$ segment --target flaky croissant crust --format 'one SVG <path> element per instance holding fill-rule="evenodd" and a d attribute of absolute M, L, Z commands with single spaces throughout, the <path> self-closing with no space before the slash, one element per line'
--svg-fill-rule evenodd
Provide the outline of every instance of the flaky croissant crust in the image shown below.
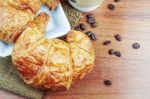
<path fill-rule="evenodd" d="M 28 27 L 21 35 L 17 41 L 14 48 L 12 56 L 12 60 L 17 70 L 26 83 L 36 88 L 52 90 L 65 90 L 70 88 L 72 84 L 73 84 L 81 79 L 88 73 L 92 70 L 94 63 L 95 56 L 94 53 L 94 49 L 92 44 L 89 38 L 84 34 L 78 31 L 73 30 L 68 33 L 66 38 L 66 42 L 58 39 L 43 39 L 44 31 L 40 28 L 44 28 L 47 23 L 48 19 L 49 19 L 47 14 L 43 13 L 41 13 Z M 38 24 L 36 19 L 41 20 Z"/>
<path fill-rule="evenodd" d="M 13 51 L 12 56 L 12 60 L 18 72 L 25 82 L 30 85 L 36 88 L 52 90 L 65 90 L 70 88 L 72 84 L 84 78 L 85 75 L 89 73 L 93 69 L 95 57 L 94 52 L 94 48 L 89 38 L 85 34 L 78 31 L 73 30 L 68 33 L 65 41 L 57 39 L 44 39 L 44 35 L 46 28 L 48 22 L 50 18 L 46 13 L 40 13 L 37 17 L 33 19 L 34 14 L 38 11 L 39 7 L 44 3 L 52 10 L 56 8 L 56 6 L 59 2 L 59 0 L 4 0 L 0 0 L 0 15 L 1 13 L 0 19 L 0 23 L 8 23 L 10 24 L 0 25 L 0 29 L 1 36 L 0 34 L 0 39 L 6 41 L 11 42 L 15 42 Z M 7 21 L 3 16 L 3 14 L 7 15 Z M 16 16 L 10 18 L 8 16 Z"/>
<path fill-rule="evenodd" d="M 58 4 L 59 2 L 58 0 L 54 0 L 50 1 L 46 0 L 0 0 L 0 40 L 4 41 L 8 43 L 15 43 L 15 42 L 23 31 L 27 28 L 28 22 L 32 21 L 35 15 L 38 11 L 42 5 L 42 4 L 46 4 L 49 8 L 49 9 L 54 10 Z"/>

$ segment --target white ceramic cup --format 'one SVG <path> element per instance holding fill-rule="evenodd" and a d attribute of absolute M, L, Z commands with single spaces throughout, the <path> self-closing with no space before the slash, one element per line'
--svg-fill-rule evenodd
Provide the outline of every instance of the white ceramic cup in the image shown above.
<path fill-rule="evenodd" d="M 104 0 L 68 0 L 71 5 L 75 8 L 83 12 L 87 12 L 92 11 L 99 7 L 102 3 Z"/>

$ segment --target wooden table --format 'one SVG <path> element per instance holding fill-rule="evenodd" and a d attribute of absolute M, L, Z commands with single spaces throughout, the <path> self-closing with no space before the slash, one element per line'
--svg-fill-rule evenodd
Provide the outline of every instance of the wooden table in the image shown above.
<path fill-rule="evenodd" d="M 69 91 L 63 92 L 54 93 L 50 92 L 46 92 L 44 99 L 150 99 L 150 0 L 122 0 L 118 3 L 114 3 L 113 0 L 105 0 L 102 6 L 93 12 L 96 18 L 99 25 L 96 29 L 88 28 L 96 34 L 98 40 L 93 43 L 95 47 L 96 59 L 96 63 L 93 71 L 86 76 L 83 80 L 73 86 Z M 9 99 L 13 97 L 15 99 L 22 99 L 22 97 L 16 96 L 6 92 L 0 90 L 0 98 L 5 97 L 5 99 Z M 120 58 L 113 56 L 108 55 L 108 50 L 112 48 L 121 51 L 122 57 Z M 116 4 L 116 9 L 113 11 L 108 10 L 106 6 L 110 3 Z M 118 33 L 124 38 L 121 42 L 117 42 L 114 38 L 114 35 Z M 136 42 L 141 43 L 141 49 L 136 50 L 132 48 L 132 44 Z M 108 79 L 113 82 L 112 86 L 105 86 L 102 81 Z M 112 44 L 108 46 L 102 46 L 102 42 L 106 40 L 111 40 Z"/>

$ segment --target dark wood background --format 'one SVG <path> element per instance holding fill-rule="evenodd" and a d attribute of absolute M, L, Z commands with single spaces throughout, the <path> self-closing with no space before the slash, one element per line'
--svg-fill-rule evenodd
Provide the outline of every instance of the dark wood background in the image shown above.
<path fill-rule="evenodd" d="M 96 19 L 99 25 L 96 29 L 89 28 L 87 29 L 93 31 L 96 35 L 98 40 L 93 43 L 95 47 L 96 59 L 96 63 L 93 71 L 86 76 L 83 80 L 73 86 L 69 91 L 56 93 L 48 92 L 45 93 L 44 99 L 150 99 L 150 0 L 122 0 L 118 3 L 114 3 L 113 0 L 104 0 L 104 2 L 101 7 L 100 7 L 92 13 L 96 16 Z M 16 96 L 10 93 L 4 91 L 0 91 L 0 98 L 11 99 L 22 99 L 22 97 Z M 108 55 L 108 50 L 112 48 L 118 50 L 122 52 L 122 57 L 120 58 L 113 56 Z M 110 3 L 116 4 L 116 9 L 113 11 L 108 10 L 106 6 Z M 103 81 L 107 79 L 111 80 L 114 83 L 110 87 L 103 85 Z M 123 38 L 122 42 L 117 42 L 114 38 L 114 34 L 118 34 L 116 33 L 120 34 Z M 132 44 L 136 42 L 141 43 L 141 48 L 137 50 L 132 49 Z M 108 46 L 102 46 L 102 42 L 106 40 L 111 40 L 112 44 Z M 84 22 L 85 20 L 84 18 L 80 21 Z"/>

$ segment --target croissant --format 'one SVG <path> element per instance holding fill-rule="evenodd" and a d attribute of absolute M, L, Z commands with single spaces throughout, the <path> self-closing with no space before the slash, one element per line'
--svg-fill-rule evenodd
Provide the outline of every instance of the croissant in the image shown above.
<path fill-rule="evenodd" d="M 41 0 L 0 0 L 1 4 L 1 6 L 10 7 L 14 8 L 18 10 L 21 10 L 25 12 L 32 13 L 36 14 L 37 13 L 39 9 L 42 5 L 43 4 Z"/>
<path fill-rule="evenodd" d="M 34 9 L 29 8 L 27 4 L 28 2 L 26 1 L 31 1 L 32 0 L 28 0 L 0 0 L 1 4 L 0 2 L 0 15 L 1 13 L 0 20 L 0 40 L 10 43 L 14 43 L 22 32 L 25 30 L 29 21 L 33 20 L 35 14 L 38 10 L 40 7 L 42 3 L 40 0 L 33 0 L 32 1 L 33 2 L 30 2 L 30 6 L 34 7 Z M 36 1 L 39 1 L 37 4 Z M 32 3 L 34 2 L 35 4 Z M 35 6 L 32 6 L 33 5 Z"/>
<path fill-rule="evenodd" d="M 50 10 L 54 10 L 60 2 L 60 0 L 40 0 L 47 5 L 47 8 L 48 6 Z"/>
<path fill-rule="evenodd" d="M 4 41 L 8 43 L 15 43 L 15 42 L 23 31 L 27 28 L 28 22 L 32 21 L 35 15 L 38 11 L 40 7 L 41 7 L 43 3 L 46 3 L 50 9 L 54 9 L 56 7 L 59 2 L 57 0 L 53 0 L 52 2 L 48 1 L 48 0 L 44 2 L 43 0 L 0 0 L 0 15 L 1 13 L 0 20 L 0 40 Z M 56 2 L 57 1 L 57 4 L 56 3 Z"/>
<path fill-rule="evenodd" d="M 0 7 L 0 40 L 11 43 L 15 42 L 16 40 L 19 36 L 26 28 L 27 23 L 33 19 L 33 18 L 34 17 L 29 14 L 20 10 L 17 10 L 11 7 Z"/>
<path fill-rule="evenodd" d="M 12 57 L 12 61 L 20 75 L 26 83 L 36 88 L 38 88 L 46 90 L 65 90 L 70 88 L 72 84 L 82 79 L 88 73 L 92 70 L 94 63 L 95 56 L 94 53 L 94 49 L 92 44 L 90 40 L 86 35 L 81 32 L 73 30 L 68 33 L 66 38 L 66 42 L 62 40 L 56 39 L 47 39 L 43 38 L 44 34 L 44 32 L 48 19 L 49 19 L 47 14 L 43 13 L 40 14 L 40 15 L 35 18 L 33 22 L 31 22 L 27 29 L 22 33 L 16 42 L 13 50 Z"/>

